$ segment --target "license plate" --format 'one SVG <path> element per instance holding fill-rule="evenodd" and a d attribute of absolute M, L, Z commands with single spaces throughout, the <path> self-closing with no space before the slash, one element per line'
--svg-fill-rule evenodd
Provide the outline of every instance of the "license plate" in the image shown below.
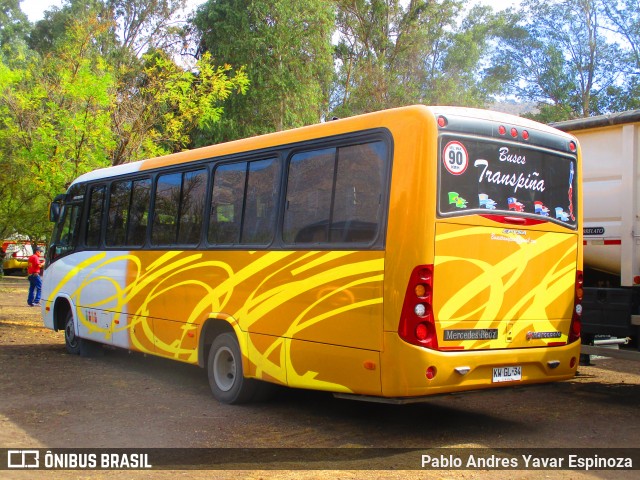
<path fill-rule="evenodd" d="M 521 381 L 522 377 L 522 366 L 504 366 L 506 367 L 493 368 L 493 377 L 492 382 L 494 383 L 516 381 Z"/>

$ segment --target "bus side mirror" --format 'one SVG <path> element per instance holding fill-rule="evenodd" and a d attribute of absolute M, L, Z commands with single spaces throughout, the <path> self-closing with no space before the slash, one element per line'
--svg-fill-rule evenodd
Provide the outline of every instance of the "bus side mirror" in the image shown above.
<path fill-rule="evenodd" d="M 51 203 L 50 205 L 49 214 L 49 218 L 50 222 L 57 222 L 59 218 L 61 209 L 59 203 Z"/>
<path fill-rule="evenodd" d="M 54 199 L 50 205 L 49 214 L 49 220 L 52 222 L 56 222 L 60 219 L 61 205 L 65 198 L 65 194 L 58 194 Z"/>

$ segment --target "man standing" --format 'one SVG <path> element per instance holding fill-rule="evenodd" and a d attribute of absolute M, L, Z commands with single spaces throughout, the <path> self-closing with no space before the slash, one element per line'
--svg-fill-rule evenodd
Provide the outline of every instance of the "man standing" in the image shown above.
<path fill-rule="evenodd" d="M 42 279 L 40 275 L 44 260 L 41 256 L 42 251 L 40 247 L 36 247 L 33 254 L 28 259 L 27 273 L 28 273 L 29 284 L 28 301 L 27 299 L 28 306 L 39 306 L 41 297 Z"/>

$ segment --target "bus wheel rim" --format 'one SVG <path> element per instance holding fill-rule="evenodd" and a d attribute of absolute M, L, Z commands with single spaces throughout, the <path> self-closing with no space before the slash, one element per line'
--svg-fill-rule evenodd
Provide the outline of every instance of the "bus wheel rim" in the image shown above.
<path fill-rule="evenodd" d="M 72 322 L 67 322 L 66 326 L 65 327 L 65 332 L 68 344 L 72 347 L 74 347 L 76 341 L 75 334 Z"/>
<path fill-rule="evenodd" d="M 235 358 L 232 351 L 227 347 L 222 347 L 215 354 L 213 365 L 213 371 L 215 383 L 219 389 L 225 392 L 230 391 L 235 382 L 236 376 L 236 367 Z"/>

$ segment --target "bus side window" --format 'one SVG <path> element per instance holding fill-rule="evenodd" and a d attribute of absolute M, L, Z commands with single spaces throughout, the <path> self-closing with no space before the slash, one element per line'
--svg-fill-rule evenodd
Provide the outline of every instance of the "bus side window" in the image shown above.
<path fill-rule="evenodd" d="M 90 200 L 86 229 L 86 235 L 85 242 L 88 247 L 98 247 L 100 240 L 103 211 L 105 192 L 105 185 L 100 185 L 98 186 L 93 186 L 90 191 Z"/>
<path fill-rule="evenodd" d="M 208 173 L 205 169 L 196 171 L 184 173 L 183 179 L 181 199 L 178 238 L 178 243 L 192 245 L 199 243 L 204 217 L 204 210 L 205 204 Z"/>
<path fill-rule="evenodd" d="M 329 241 L 335 243 L 368 243 L 373 241 L 376 237 L 381 210 L 381 201 L 383 197 L 384 163 L 386 156 L 386 145 L 382 142 L 369 143 L 339 148 L 335 189 Z"/>
<path fill-rule="evenodd" d="M 208 237 L 209 244 L 237 244 L 240 240 L 240 234 L 246 177 L 246 162 L 222 165 L 216 168 L 214 175 L 211 210 Z"/>
<path fill-rule="evenodd" d="M 215 168 L 208 236 L 208 242 L 212 244 L 243 244 L 268 245 L 273 240 L 276 208 L 278 193 L 279 165 L 275 158 L 221 165 Z"/>
<path fill-rule="evenodd" d="M 81 210 L 81 205 L 73 204 L 64 206 L 63 221 L 59 233 L 59 237 L 56 241 L 56 255 L 61 255 L 69 252 L 73 250 L 76 244 Z"/>
<path fill-rule="evenodd" d="M 109 207 L 107 219 L 107 226 L 105 243 L 109 246 L 122 246 L 126 244 L 126 229 L 129 213 L 129 204 L 132 186 L 132 181 L 122 181 L 120 182 L 115 182 L 111 185 Z"/>
<path fill-rule="evenodd" d="M 136 246 L 141 246 L 145 243 L 149 214 L 151 183 L 151 179 L 134 180 L 132 189 L 131 202 L 129 209 L 129 222 L 127 232 L 127 245 Z"/>
<path fill-rule="evenodd" d="M 158 176 L 156 191 L 156 195 L 151 238 L 151 243 L 155 245 L 166 245 L 175 244 L 177 240 L 178 212 L 180 199 L 182 174 L 177 173 Z"/>
<path fill-rule="evenodd" d="M 276 212 L 276 204 L 278 196 L 278 163 L 273 159 L 249 162 L 249 164 L 242 229 L 241 244 L 268 244 L 272 241 L 274 234 L 274 227 Z"/>
<path fill-rule="evenodd" d="M 319 150 L 295 154 L 291 159 L 289 167 L 286 197 L 287 201 L 287 209 L 285 213 L 283 236 L 285 243 L 325 243 L 328 239 L 328 227 L 330 222 L 334 171 L 336 160 L 336 148 Z"/>
<path fill-rule="evenodd" d="M 382 204 L 384 176 L 387 151 L 385 142 L 380 141 L 340 147 L 336 149 L 327 149 L 295 154 L 290 160 L 287 187 L 287 208 L 285 212 L 283 238 L 286 243 L 301 244 L 334 243 L 372 243 L 377 237 Z"/>

